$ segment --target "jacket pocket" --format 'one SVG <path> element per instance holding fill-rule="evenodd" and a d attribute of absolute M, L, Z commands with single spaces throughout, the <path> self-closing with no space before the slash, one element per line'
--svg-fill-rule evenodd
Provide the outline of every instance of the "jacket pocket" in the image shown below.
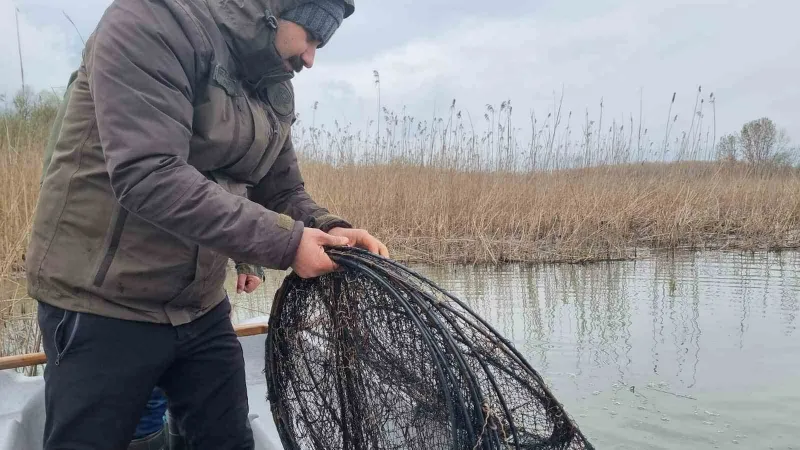
<path fill-rule="evenodd" d="M 179 237 L 164 230 L 121 208 L 118 213 L 114 214 L 109 224 L 105 246 L 98 256 L 94 272 L 89 272 L 95 277 L 88 283 L 94 290 L 94 294 L 123 306 L 150 311 L 159 311 L 164 303 L 180 293 L 182 289 L 194 281 L 198 254 L 198 246 L 188 240 Z"/>
<path fill-rule="evenodd" d="M 108 236 L 106 249 L 98 267 L 95 272 L 93 283 L 95 287 L 101 287 L 104 282 L 118 249 L 128 215 L 128 211 L 117 204 L 115 207 L 115 213 L 112 218 L 112 227 Z"/>
<path fill-rule="evenodd" d="M 235 178 L 246 181 L 252 184 L 256 184 L 260 179 L 253 176 L 262 161 L 268 156 L 268 152 L 271 148 L 273 143 L 277 140 L 278 128 L 273 125 L 268 117 L 266 112 L 259 101 L 248 96 L 244 96 L 244 100 L 247 111 L 244 112 L 245 116 L 252 116 L 253 135 L 248 147 L 241 157 L 234 161 L 232 165 L 228 166 L 223 169 L 226 173 Z"/>
<path fill-rule="evenodd" d="M 217 64 L 213 68 L 194 106 L 193 128 L 190 142 L 191 150 L 188 162 L 202 171 L 211 170 L 228 165 L 236 161 L 235 156 L 244 152 L 242 148 L 246 145 L 241 141 L 248 140 L 249 126 L 247 122 L 247 104 L 240 81 L 232 77 L 222 65 Z"/>

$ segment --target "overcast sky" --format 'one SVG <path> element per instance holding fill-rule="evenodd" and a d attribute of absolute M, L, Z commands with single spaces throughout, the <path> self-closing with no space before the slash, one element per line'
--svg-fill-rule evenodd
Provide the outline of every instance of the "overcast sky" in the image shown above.
<path fill-rule="evenodd" d="M 679 114 L 678 130 L 687 128 L 699 84 L 705 96 L 715 93 L 718 133 L 738 130 L 744 122 L 767 115 L 787 130 L 796 144 L 800 139 L 800 33 L 798 29 L 800 2 L 792 0 L 737 0 L 677 1 L 629 0 L 409 0 L 405 2 L 357 0 L 356 14 L 346 21 L 328 46 L 318 52 L 315 68 L 298 75 L 295 80 L 298 110 L 303 121 L 310 122 L 310 105 L 319 100 L 316 122 L 352 122 L 357 129 L 376 114 L 376 93 L 372 70 L 380 71 L 382 104 L 399 112 L 403 108 L 422 119 L 445 113 L 453 99 L 476 120 L 482 118 L 486 104 L 512 99 L 517 126 L 525 127 L 532 108 L 542 117 L 552 105 L 554 93 L 564 92 L 564 109 L 582 118 L 587 108 L 591 117 L 596 118 L 603 97 L 606 117 L 627 121 L 630 113 L 637 117 L 642 92 L 644 121 L 653 131 L 663 128 L 673 91 L 678 93 L 673 114 Z M 62 10 L 73 19 L 84 38 L 90 34 L 110 0 L 0 0 L 0 93 L 11 94 L 20 87 L 13 7 L 19 7 L 23 59 L 27 83 L 39 89 L 63 86 L 80 57 L 81 42 Z"/>

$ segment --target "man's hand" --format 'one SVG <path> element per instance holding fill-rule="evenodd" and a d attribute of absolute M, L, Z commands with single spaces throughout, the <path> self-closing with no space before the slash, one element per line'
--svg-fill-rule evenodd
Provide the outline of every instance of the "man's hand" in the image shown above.
<path fill-rule="evenodd" d="M 347 237 L 335 236 L 314 228 L 305 228 L 291 268 L 302 278 L 314 278 L 335 271 L 338 267 L 325 252 L 324 246 L 347 246 L 349 241 Z"/>
<path fill-rule="evenodd" d="M 348 239 L 348 243 L 347 245 L 364 249 L 384 257 L 389 257 L 389 253 L 387 247 L 381 242 L 366 231 L 362 229 L 353 229 L 339 227 L 329 230 L 329 234 L 335 236 L 344 237 Z"/>
<path fill-rule="evenodd" d="M 261 279 L 257 275 L 243 274 L 239 274 L 237 280 L 237 294 L 242 294 L 240 293 L 245 292 L 249 294 L 253 292 L 258 288 L 261 283 Z"/>

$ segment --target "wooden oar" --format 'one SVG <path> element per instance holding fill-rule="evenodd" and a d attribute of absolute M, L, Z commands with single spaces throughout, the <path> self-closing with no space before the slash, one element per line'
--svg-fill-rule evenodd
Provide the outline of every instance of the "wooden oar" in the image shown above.
<path fill-rule="evenodd" d="M 46 358 L 44 352 L 29 354 L 19 355 L 0 358 L 0 370 L 14 369 L 38 365 L 46 363 Z M 235 326 L 235 330 L 238 337 L 245 337 L 266 334 L 268 329 L 267 324 L 252 324 Z"/>

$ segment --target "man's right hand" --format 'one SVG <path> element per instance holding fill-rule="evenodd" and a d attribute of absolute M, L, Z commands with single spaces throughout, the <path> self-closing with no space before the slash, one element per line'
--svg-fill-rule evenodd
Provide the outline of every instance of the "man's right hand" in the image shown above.
<path fill-rule="evenodd" d="M 345 237 L 341 237 L 333 236 L 315 228 L 305 228 L 291 268 L 302 278 L 314 278 L 335 271 L 338 267 L 325 252 L 323 246 L 345 246 L 349 244 L 349 240 Z"/>

